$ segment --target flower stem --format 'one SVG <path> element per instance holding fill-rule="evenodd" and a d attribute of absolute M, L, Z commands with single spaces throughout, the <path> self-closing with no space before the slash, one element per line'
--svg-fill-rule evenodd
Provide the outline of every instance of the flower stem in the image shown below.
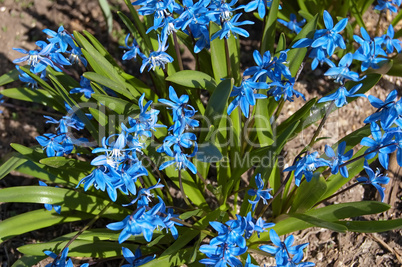
<path fill-rule="evenodd" d="M 174 31 L 172 32 L 173 36 L 174 44 L 177 58 L 179 66 L 180 71 L 184 70 L 183 69 L 183 66 L 180 50 L 179 44 L 177 38 L 176 32 Z"/>
<path fill-rule="evenodd" d="M 310 142 L 306 147 L 309 151 L 314 144 L 319 134 L 327 119 L 332 110 L 333 107 L 335 103 L 335 100 L 332 100 L 326 112 L 317 129 L 314 133 L 313 137 L 312 137 Z"/>
<path fill-rule="evenodd" d="M 376 25 L 375 35 L 373 36 L 378 36 L 379 34 L 380 27 L 380 23 L 382 19 L 385 14 L 386 11 L 381 11 Z"/>

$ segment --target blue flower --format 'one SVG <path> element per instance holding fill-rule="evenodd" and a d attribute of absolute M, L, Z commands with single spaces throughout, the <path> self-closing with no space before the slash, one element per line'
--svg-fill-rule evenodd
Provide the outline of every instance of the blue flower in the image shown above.
<path fill-rule="evenodd" d="M 92 184 L 98 190 L 105 191 L 106 188 L 108 193 L 108 194 L 112 201 L 116 201 L 117 197 L 117 193 L 115 187 L 115 185 L 118 181 L 119 180 L 113 177 L 114 176 L 110 176 L 106 173 L 106 169 L 102 167 L 101 167 L 94 169 L 89 175 L 80 180 L 76 187 L 77 189 L 83 182 L 84 184 L 84 191 L 87 191 L 90 187 Z"/>
<path fill-rule="evenodd" d="M 208 266 L 226 267 L 228 263 L 230 267 L 231 266 L 242 266 L 242 262 L 235 257 L 241 255 L 247 251 L 247 247 L 243 248 L 233 245 L 226 245 L 222 246 L 216 245 L 201 245 L 199 251 L 205 254 L 208 258 L 199 260 L 199 262 Z"/>
<path fill-rule="evenodd" d="M 71 49 L 70 51 L 66 51 L 66 53 L 70 54 L 69 56 L 69 60 L 72 64 L 80 62 L 81 62 L 86 68 L 88 63 L 86 59 L 82 56 L 83 54 L 80 47 L 78 47 L 74 45 Z"/>
<path fill-rule="evenodd" d="M 329 76 L 334 79 L 336 83 L 340 83 L 342 86 L 345 82 L 345 80 L 359 81 L 363 80 L 366 76 L 364 76 L 360 78 L 358 73 L 356 72 L 350 71 L 350 69 L 349 68 L 353 60 L 353 54 L 351 53 L 347 53 L 347 54 L 343 56 L 341 60 L 339 62 L 338 67 L 334 66 L 336 65 L 330 61 L 328 61 L 329 65 L 330 65 L 330 69 L 326 71 L 324 75 Z"/>
<path fill-rule="evenodd" d="M 271 254 L 271 255 L 275 256 L 277 266 L 295 266 L 295 263 L 298 263 L 303 257 L 303 250 L 309 243 L 305 243 L 300 245 L 292 246 L 294 241 L 293 234 L 287 237 L 284 242 L 281 241 L 278 235 L 272 228 L 269 233 L 270 238 L 272 242 L 275 246 L 267 245 L 263 245 L 259 247 L 261 250 Z M 302 266 L 315 266 L 314 265 L 299 265 Z M 289 255 L 295 255 L 293 259 Z"/>
<path fill-rule="evenodd" d="M 159 179 L 157 183 L 157 184 L 154 185 L 148 188 L 142 188 L 138 191 L 137 196 L 137 197 L 128 204 L 124 204 L 121 206 L 127 206 L 132 205 L 137 202 L 137 208 L 139 208 L 145 206 L 149 206 L 149 204 L 151 200 L 154 196 L 154 194 L 150 193 L 151 190 L 164 187 L 163 185 L 159 184 Z"/>
<path fill-rule="evenodd" d="M 175 163 L 176 169 L 181 170 L 187 168 L 194 174 L 198 173 L 197 172 L 197 169 L 193 163 L 187 158 L 192 157 L 196 154 L 197 151 L 196 146 L 192 154 L 187 154 L 182 151 L 179 145 L 175 144 L 173 147 L 173 150 L 164 151 L 167 155 L 174 158 L 175 159 L 162 163 L 158 170 L 162 170 L 169 166 Z"/>
<path fill-rule="evenodd" d="M 53 67 L 55 66 L 53 62 L 48 58 L 53 48 L 53 44 L 48 44 L 48 45 L 40 50 L 35 50 L 27 51 L 23 49 L 19 48 L 13 48 L 13 51 L 14 50 L 27 55 L 17 59 L 13 60 L 13 63 L 21 63 L 27 61 L 30 66 L 30 68 L 31 72 L 36 73 L 42 72 L 49 65 Z"/>
<path fill-rule="evenodd" d="M 246 248 L 246 241 L 243 235 L 246 227 L 246 223 L 244 218 L 239 215 L 237 220 L 230 220 L 223 224 L 219 222 L 215 221 L 210 222 L 210 225 L 218 232 L 218 236 L 214 238 L 210 241 L 210 245 L 221 245 L 226 244 L 239 246 L 241 248 Z"/>
<path fill-rule="evenodd" d="M 325 153 L 331 160 L 330 165 L 332 174 L 336 174 L 339 170 L 343 177 L 348 178 L 348 171 L 346 166 L 338 167 L 341 165 L 345 162 L 351 159 L 353 155 L 353 150 L 349 150 L 346 154 L 345 152 L 346 146 L 346 142 L 344 141 L 338 145 L 337 153 L 334 152 L 334 151 L 330 146 L 326 145 L 325 148 Z"/>
<path fill-rule="evenodd" d="M 401 4 L 401 1 L 399 0 L 377 0 L 378 4 L 374 7 L 375 10 L 379 10 L 381 11 L 386 10 L 390 10 L 390 12 L 397 13 L 398 13 L 398 11 L 397 6 L 398 8 Z"/>
<path fill-rule="evenodd" d="M 19 77 L 20 81 L 24 82 L 28 87 L 29 85 L 32 89 L 34 88 L 38 88 L 38 84 L 37 81 L 30 76 L 22 70 L 20 68 L 17 64 L 16 67 L 17 71 L 18 70 L 20 74 Z M 45 71 L 41 72 L 40 78 L 42 79 L 45 79 Z"/>
<path fill-rule="evenodd" d="M 365 160 L 364 165 L 365 172 L 367 173 L 368 177 L 361 177 L 357 178 L 357 181 L 361 183 L 370 184 L 374 186 L 378 191 L 381 197 L 381 201 L 383 201 L 385 196 L 385 188 L 381 187 L 380 183 L 381 184 L 388 184 L 390 180 L 391 179 L 381 174 L 379 168 L 374 174 L 374 172 L 369 166 L 367 160 Z"/>
<path fill-rule="evenodd" d="M 245 30 L 237 26 L 240 26 L 249 24 L 253 24 L 255 23 L 251 21 L 247 21 L 237 22 L 241 15 L 240 13 L 234 16 L 229 20 L 223 22 L 223 24 L 222 29 L 221 29 L 211 36 L 211 41 L 217 38 L 218 37 L 221 39 L 226 38 L 226 39 L 230 37 L 231 33 L 233 33 L 236 39 L 236 34 L 240 35 L 244 37 L 248 37 L 249 33 Z"/>
<path fill-rule="evenodd" d="M 363 94 L 356 94 L 356 93 L 362 86 L 362 84 L 357 84 L 348 91 L 346 87 L 342 86 L 339 87 L 336 92 L 321 98 L 317 103 L 321 103 L 335 100 L 335 104 L 338 108 L 343 106 L 347 104 L 348 103 L 346 99 L 346 97 L 367 97 Z"/>
<path fill-rule="evenodd" d="M 235 96 L 235 98 L 229 105 L 227 111 L 228 116 L 236 107 L 240 106 L 242 112 L 247 119 L 249 116 L 250 105 L 254 106 L 256 103 L 256 99 L 260 99 L 267 98 L 267 96 L 262 94 L 254 93 L 254 89 L 266 89 L 270 86 L 263 82 L 254 82 L 254 80 L 250 78 L 250 79 L 243 80 L 239 87 L 233 85 L 233 90 L 230 95 L 231 97 Z"/>
<path fill-rule="evenodd" d="M 260 233 L 267 231 L 264 229 L 274 227 L 276 225 L 273 223 L 266 223 L 260 216 L 257 220 L 252 217 L 251 212 L 249 212 L 245 218 L 244 216 L 246 223 L 245 234 L 244 234 L 246 239 L 249 239 L 254 233 L 255 232 L 257 233 L 258 237 L 260 237 Z"/>
<path fill-rule="evenodd" d="M 369 123 L 374 122 L 380 120 L 385 125 L 392 125 L 397 118 L 402 114 L 402 104 L 401 100 L 396 101 L 397 95 L 398 94 L 397 90 L 392 90 L 388 95 L 384 101 L 381 100 L 374 96 L 370 95 L 369 94 L 368 98 L 370 102 L 373 107 L 377 108 L 376 112 L 365 119 L 363 123 Z"/>
<path fill-rule="evenodd" d="M 62 142 L 65 137 L 63 133 L 63 135 L 57 135 L 50 133 L 46 133 L 42 136 L 40 136 L 36 137 L 36 139 L 41 146 L 45 149 L 46 149 L 46 153 L 48 157 L 61 156 L 64 154 L 64 149 L 62 145 L 59 143 L 63 143 Z"/>
<path fill-rule="evenodd" d="M 54 209 L 59 215 L 61 212 L 61 207 L 60 205 L 44 204 L 46 210 L 51 211 L 54 207 Z M 39 185 L 42 186 L 47 186 L 47 184 L 41 181 L 39 181 Z"/>
<path fill-rule="evenodd" d="M 119 48 L 123 48 L 128 50 L 129 51 L 125 52 L 122 58 L 124 60 L 129 60 L 133 58 L 135 61 L 137 56 L 138 55 L 144 57 L 145 55 L 141 53 L 139 46 L 136 40 L 134 38 L 132 44 L 132 46 L 128 45 L 128 41 L 130 36 L 128 33 L 125 39 L 125 45 L 127 46 L 122 46 Z"/>
<path fill-rule="evenodd" d="M 376 37 L 375 39 L 379 40 L 379 43 L 381 43 L 382 47 L 385 48 L 387 53 L 391 53 L 394 51 L 394 47 L 399 54 L 402 50 L 401 45 L 401 41 L 397 39 L 394 39 L 394 30 L 392 24 L 390 24 L 388 28 L 387 33 L 380 37 Z"/>
<path fill-rule="evenodd" d="M 161 209 L 161 205 L 157 204 L 150 210 L 146 212 L 146 208 L 144 207 L 137 209 L 132 215 L 128 215 L 123 221 L 109 224 L 106 227 L 111 230 L 122 230 L 119 236 L 118 240 L 120 244 L 127 240 L 131 235 L 139 235 L 143 234 L 146 241 L 151 242 L 154 230 L 159 226 L 164 228 L 164 223 L 159 217 L 154 215 Z"/>
<path fill-rule="evenodd" d="M 324 22 L 326 29 L 316 31 L 316 34 L 321 36 L 315 39 L 311 45 L 312 48 L 320 47 L 324 48 L 330 57 L 332 55 L 336 47 L 339 47 L 346 50 L 346 46 L 344 42 L 343 37 L 339 34 L 346 26 L 349 19 L 345 18 L 340 21 L 334 26 L 333 21 L 329 13 L 324 9 L 323 19 L 324 17 Z"/>
<path fill-rule="evenodd" d="M 143 265 L 155 259 L 156 255 L 150 256 L 149 256 L 142 258 L 142 254 L 140 249 L 138 247 L 136 250 L 134 255 L 129 248 L 122 247 L 122 250 L 124 258 L 129 262 L 129 264 L 125 264 L 120 267 L 135 267 Z"/>
<path fill-rule="evenodd" d="M 75 45 L 71 35 L 65 30 L 63 26 L 60 26 L 57 33 L 49 29 L 45 29 L 42 31 L 51 37 L 52 38 L 48 38 L 49 42 L 53 43 L 54 44 L 58 44 L 60 48 L 60 52 L 66 52 L 69 44 L 72 47 L 76 46 Z"/>
<path fill-rule="evenodd" d="M 273 0 L 252 0 L 245 6 L 240 6 L 243 7 L 245 12 L 250 12 L 256 10 L 256 9 L 258 10 L 258 14 L 260 18 L 264 18 L 266 13 L 266 9 L 271 7 L 272 3 Z M 283 8 L 280 5 L 279 4 L 279 10 Z"/>
<path fill-rule="evenodd" d="M 279 57 L 271 57 L 270 51 L 265 52 L 262 57 L 257 49 L 253 53 L 253 57 L 257 65 L 249 68 L 244 71 L 243 75 L 246 76 L 253 75 L 253 80 L 256 81 L 258 80 L 262 82 L 266 82 L 267 77 L 274 81 L 281 81 L 283 75 L 287 79 L 292 78 L 289 68 L 284 64 L 287 63 L 287 54 L 288 50 L 281 51 Z"/>
<path fill-rule="evenodd" d="M 384 168 L 388 170 L 389 158 L 389 154 L 396 150 L 396 145 L 393 139 L 394 134 L 388 134 L 386 131 L 383 136 L 379 125 L 373 121 L 370 125 L 371 132 L 373 139 L 367 137 L 363 137 L 360 144 L 364 146 L 370 147 L 366 151 L 365 159 L 372 159 L 378 154 L 379 161 Z"/>
<path fill-rule="evenodd" d="M 294 100 L 294 96 L 298 97 L 302 97 L 306 101 L 305 96 L 301 93 L 294 89 L 295 80 L 294 78 L 290 78 L 289 80 L 276 81 L 271 83 L 270 85 L 272 88 L 267 92 L 268 96 L 274 96 L 275 100 L 278 101 L 282 96 L 285 101 L 293 102 Z"/>
<path fill-rule="evenodd" d="M 318 152 L 312 152 L 314 153 L 307 152 L 307 154 L 296 162 L 293 166 L 284 169 L 284 172 L 291 171 L 295 170 L 295 182 L 296 186 L 299 186 L 303 175 L 303 173 L 305 177 L 307 182 L 311 181 L 314 171 L 319 167 L 325 166 L 329 166 L 329 162 L 326 160 L 319 158 L 318 157 Z"/>
<path fill-rule="evenodd" d="M 271 198 L 273 198 L 272 197 L 269 192 L 273 189 L 267 189 L 263 190 L 264 186 L 264 182 L 262 181 L 261 174 L 259 173 L 255 176 L 255 180 L 257 187 L 257 189 L 250 189 L 248 190 L 248 194 L 251 196 L 256 196 L 256 198 L 252 201 L 253 200 L 248 200 L 252 205 L 252 210 L 254 211 L 256 206 L 258 203 L 261 198 L 266 206 L 268 204 L 267 200 Z"/>
<path fill-rule="evenodd" d="M 94 91 L 91 86 L 91 81 L 83 76 L 81 76 L 80 85 L 80 87 L 72 88 L 70 91 L 71 94 L 76 93 L 83 93 L 85 97 L 85 98 L 90 99 L 92 94 L 94 93 Z"/>
<path fill-rule="evenodd" d="M 303 19 L 299 22 L 297 22 L 297 19 L 295 14 L 291 13 L 290 16 L 290 20 L 291 21 L 287 22 L 281 19 L 277 19 L 277 21 L 281 24 L 285 26 L 293 32 L 297 33 L 298 34 L 301 30 L 302 29 L 301 26 L 303 26 L 307 20 Z"/>
<path fill-rule="evenodd" d="M 190 24 L 198 24 L 200 19 L 203 20 L 202 16 L 208 13 L 208 11 L 209 11 L 207 7 L 210 2 L 210 0 L 202 0 L 195 3 L 191 0 L 184 0 L 183 2 L 184 10 L 176 20 L 177 26 L 179 28 L 184 31 Z"/>
<path fill-rule="evenodd" d="M 46 250 L 44 252 L 46 255 L 56 260 L 46 265 L 45 267 L 73 267 L 73 264 L 70 258 L 67 261 L 67 257 L 69 249 L 67 246 L 62 252 L 61 256 L 59 257 L 54 253 L 50 251 Z"/>
<path fill-rule="evenodd" d="M 357 61 L 362 61 L 361 70 L 365 71 L 369 68 L 377 69 L 380 68 L 380 63 L 389 59 L 385 58 L 388 55 L 381 49 L 377 49 L 380 48 L 379 41 L 377 40 L 373 40 L 369 45 L 365 45 L 365 44 L 358 49 L 354 54 L 354 59 L 359 60 Z M 379 56 L 385 56 L 383 57 L 377 57 Z"/>
<path fill-rule="evenodd" d="M 158 42 L 159 46 L 157 51 L 154 51 L 150 53 L 149 58 L 144 55 L 142 56 L 143 60 L 140 70 L 141 74 L 144 71 L 145 67 L 149 66 L 148 71 L 152 70 L 151 69 L 155 70 L 156 67 L 160 67 L 163 69 L 165 68 L 165 64 L 173 62 L 174 59 L 168 54 L 164 51 L 166 51 L 168 47 L 168 45 L 166 45 L 167 39 L 167 37 L 162 38 L 162 41 L 159 35 L 158 38 Z"/>

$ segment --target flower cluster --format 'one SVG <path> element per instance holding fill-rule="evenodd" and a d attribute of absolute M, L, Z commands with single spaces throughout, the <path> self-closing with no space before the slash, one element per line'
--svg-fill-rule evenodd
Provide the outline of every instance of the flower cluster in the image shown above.
<path fill-rule="evenodd" d="M 155 130 L 155 127 L 164 127 L 157 124 L 159 111 L 152 108 L 148 110 L 153 101 L 148 101 L 144 107 L 143 102 L 145 95 L 144 93 L 139 100 L 140 113 L 136 119 L 128 118 L 129 128 L 123 124 L 121 126 L 122 129 L 120 134 L 116 134 L 102 138 L 102 147 L 96 148 L 91 153 L 105 153 L 92 160 L 91 165 L 98 167 L 93 170 L 91 174 L 82 179 L 77 186 L 78 187 L 81 183 L 85 184 L 84 188 L 85 192 L 92 185 L 103 191 L 107 190 L 110 198 L 115 202 L 117 198 L 117 188 L 127 196 L 130 192 L 133 196 L 137 194 L 137 188 L 135 183 L 139 177 L 148 175 L 148 172 L 138 157 L 137 153 L 141 154 L 142 150 L 145 146 L 144 139 L 152 136 L 151 130 Z"/>
<path fill-rule="evenodd" d="M 48 157 L 61 156 L 66 155 L 71 153 L 74 148 L 74 141 L 84 142 L 88 141 L 84 138 L 76 139 L 71 138 L 71 131 L 69 131 L 69 128 L 80 130 L 84 129 L 84 124 L 67 104 L 65 104 L 68 116 L 63 116 L 59 121 L 49 116 L 43 116 L 47 119 L 46 123 L 56 124 L 56 134 L 50 133 L 46 133 L 42 136 L 35 137 L 36 139 L 41 146 L 46 149 L 46 153 Z M 87 115 L 90 116 L 90 114 Z"/>
<path fill-rule="evenodd" d="M 250 213 L 245 217 L 237 215 L 237 220 L 228 220 L 225 224 L 214 221 L 209 224 L 218 232 L 218 236 L 212 239 L 209 244 L 202 245 L 199 250 L 207 256 L 208 258 L 200 260 L 200 263 L 210 266 L 227 266 L 228 263 L 231 266 L 243 266 L 241 261 L 236 257 L 243 254 L 247 251 L 246 240 L 251 237 L 254 232 L 258 234 L 265 231 L 265 229 L 273 227 L 273 223 L 265 223 L 261 217 L 257 220 L 252 218 L 251 213 Z M 249 261 L 248 266 L 252 266 Z"/>
<path fill-rule="evenodd" d="M 82 55 L 81 49 L 74 42 L 73 35 L 66 31 L 63 26 L 60 26 L 57 32 L 47 29 L 42 30 L 49 36 L 48 42 L 40 40 L 36 42 L 37 49 L 28 51 L 20 48 L 12 48 L 15 50 L 26 55 L 13 61 L 13 63 L 20 63 L 27 62 L 30 67 L 30 72 L 39 76 L 43 79 L 46 75 L 46 67 L 50 66 L 55 70 L 59 72 L 63 71 L 65 67 L 71 65 L 76 62 L 80 62 L 85 66 L 87 66 L 87 60 Z M 37 87 L 37 82 L 17 66 L 16 67 L 20 73 L 19 77 L 21 81 L 26 83 L 33 88 Z"/>
<path fill-rule="evenodd" d="M 189 103 L 189 95 L 182 95 L 179 99 L 173 87 L 169 86 L 169 96 L 170 100 L 164 99 L 159 99 L 159 102 L 167 106 L 172 109 L 173 125 L 169 128 L 170 134 L 166 136 L 161 147 L 157 148 L 157 152 L 163 153 L 175 159 L 166 162 L 161 165 L 159 169 L 162 170 L 174 163 L 178 171 L 187 168 L 193 173 L 196 174 L 197 170 L 195 166 L 188 158 L 195 156 L 198 150 L 197 149 L 196 135 L 185 131 L 199 126 L 199 122 L 191 117 L 195 116 L 196 110 Z M 193 152 L 189 154 L 185 152 L 193 147 Z"/>
<path fill-rule="evenodd" d="M 175 225 L 183 225 L 176 220 L 170 220 L 178 216 L 173 214 L 173 209 L 166 209 L 166 205 L 160 197 L 158 197 L 159 203 L 151 208 L 147 206 L 143 206 L 136 209 L 132 214 L 127 216 L 123 221 L 109 224 L 107 226 L 108 229 L 117 231 L 118 230 L 122 230 L 120 234 L 118 240 L 120 244 L 125 241 L 132 235 L 143 235 L 146 241 L 151 242 L 153 234 L 155 230 L 159 230 L 165 229 L 170 231 L 176 240 L 178 236 L 178 232 Z"/>
<path fill-rule="evenodd" d="M 293 235 L 288 236 L 283 243 L 279 237 L 275 230 L 271 229 L 269 232 L 270 238 L 272 242 L 275 246 L 267 245 L 263 245 L 259 247 L 262 251 L 269 252 L 272 256 L 275 256 L 277 267 L 298 266 L 315 266 L 315 264 L 311 262 L 307 262 L 299 263 L 303 258 L 303 248 L 307 247 L 308 243 L 306 243 L 299 245 L 292 246 L 294 239 Z M 290 256 L 293 255 L 293 257 Z"/>

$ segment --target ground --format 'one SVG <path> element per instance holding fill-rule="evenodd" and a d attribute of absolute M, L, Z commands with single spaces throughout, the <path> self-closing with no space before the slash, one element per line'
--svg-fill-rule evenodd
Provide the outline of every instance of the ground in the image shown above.
<path fill-rule="evenodd" d="M 0 0 L 0 75 L 14 68 L 13 60 L 21 56 L 13 47 L 28 49 L 34 49 L 36 40 L 46 38 L 41 29 L 48 28 L 56 31 L 61 24 L 71 32 L 74 30 L 81 31 L 85 29 L 95 35 L 116 58 L 120 58 L 123 52 L 117 46 L 124 36 L 124 27 L 120 27 L 116 15 L 112 34 L 108 34 L 101 10 L 96 0 L 79 1 L 75 0 L 54 1 L 48 0 Z M 294 233 L 297 244 L 309 242 L 305 259 L 316 263 L 317 266 L 401 266 L 402 244 L 401 230 L 374 234 L 338 233 L 323 229 L 314 228 Z M 35 137 L 47 131 L 48 127 L 40 117 L 52 112 L 39 105 L 29 105 L 24 102 L 7 99 L 6 104 L 0 108 L 3 112 L 0 116 L 0 157 L 12 152 L 11 143 L 19 143 L 27 146 L 36 145 Z M 347 134 L 363 125 L 363 121 L 374 109 L 370 108 L 368 100 L 361 98 L 332 116 L 323 132 L 323 136 L 329 136 L 333 138 L 317 144 L 315 148 L 319 150 L 326 143 L 335 143 L 336 137 Z M 0 266 L 10 266 L 20 255 L 16 249 L 18 246 L 38 240 L 45 240 L 70 231 L 77 226 L 65 224 L 61 229 L 50 228 L 45 232 L 34 232 L 15 238 L 0 245 Z M 392 179 L 386 190 L 386 202 L 393 206 L 390 210 L 378 216 L 368 216 L 354 219 L 371 220 L 401 218 L 401 172 L 399 166 L 394 166 L 388 174 Z M 332 86 L 329 80 L 324 78 L 321 70 L 311 71 L 307 66 L 296 87 L 305 95 L 307 100 L 328 93 Z M 360 186 L 331 200 L 326 204 L 373 199 L 378 199 L 373 188 Z M 396 89 L 401 93 L 401 80 L 394 77 L 386 76 L 370 93 L 382 99 L 392 90 Z M 2 203 L 0 207 L 0 220 L 33 209 L 42 208 L 42 205 L 28 205 L 9 203 Z M 301 150 L 315 129 L 314 126 L 304 132 L 303 137 L 295 139 L 285 147 L 287 158 L 291 158 Z M 11 186 L 37 184 L 37 180 L 14 173 L 0 181 L 0 188 Z M 251 54 L 258 44 L 258 38 L 242 40 L 242 62 L 246 62 L 242 68 L 253 63 Z M 285 106 L 279 119 L 287 117 L 303 105 L 304 101 L 299 99 Z M 113 10 L 127 10 L 121 0 L 110 1 Z M 377 13 L 372 12 L 364 19 L 370 24 L 375 25 Z M 272 264 L 268 258 L 263 261 L 268 265 Z M 384 23 L 390 21 L 390 17 L 384 17 Z M 254 34 L 258 37 L 258 30 L 254 30 Z"/>

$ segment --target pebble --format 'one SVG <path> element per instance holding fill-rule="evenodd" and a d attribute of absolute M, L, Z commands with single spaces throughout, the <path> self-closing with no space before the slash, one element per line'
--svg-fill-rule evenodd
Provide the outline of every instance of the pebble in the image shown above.
<path fill-rule="evenodd" d="M 5 12 L 6 11 L 6 7 L 4 6 L 2 7 L 0 7 L 0 12 Z"/>

